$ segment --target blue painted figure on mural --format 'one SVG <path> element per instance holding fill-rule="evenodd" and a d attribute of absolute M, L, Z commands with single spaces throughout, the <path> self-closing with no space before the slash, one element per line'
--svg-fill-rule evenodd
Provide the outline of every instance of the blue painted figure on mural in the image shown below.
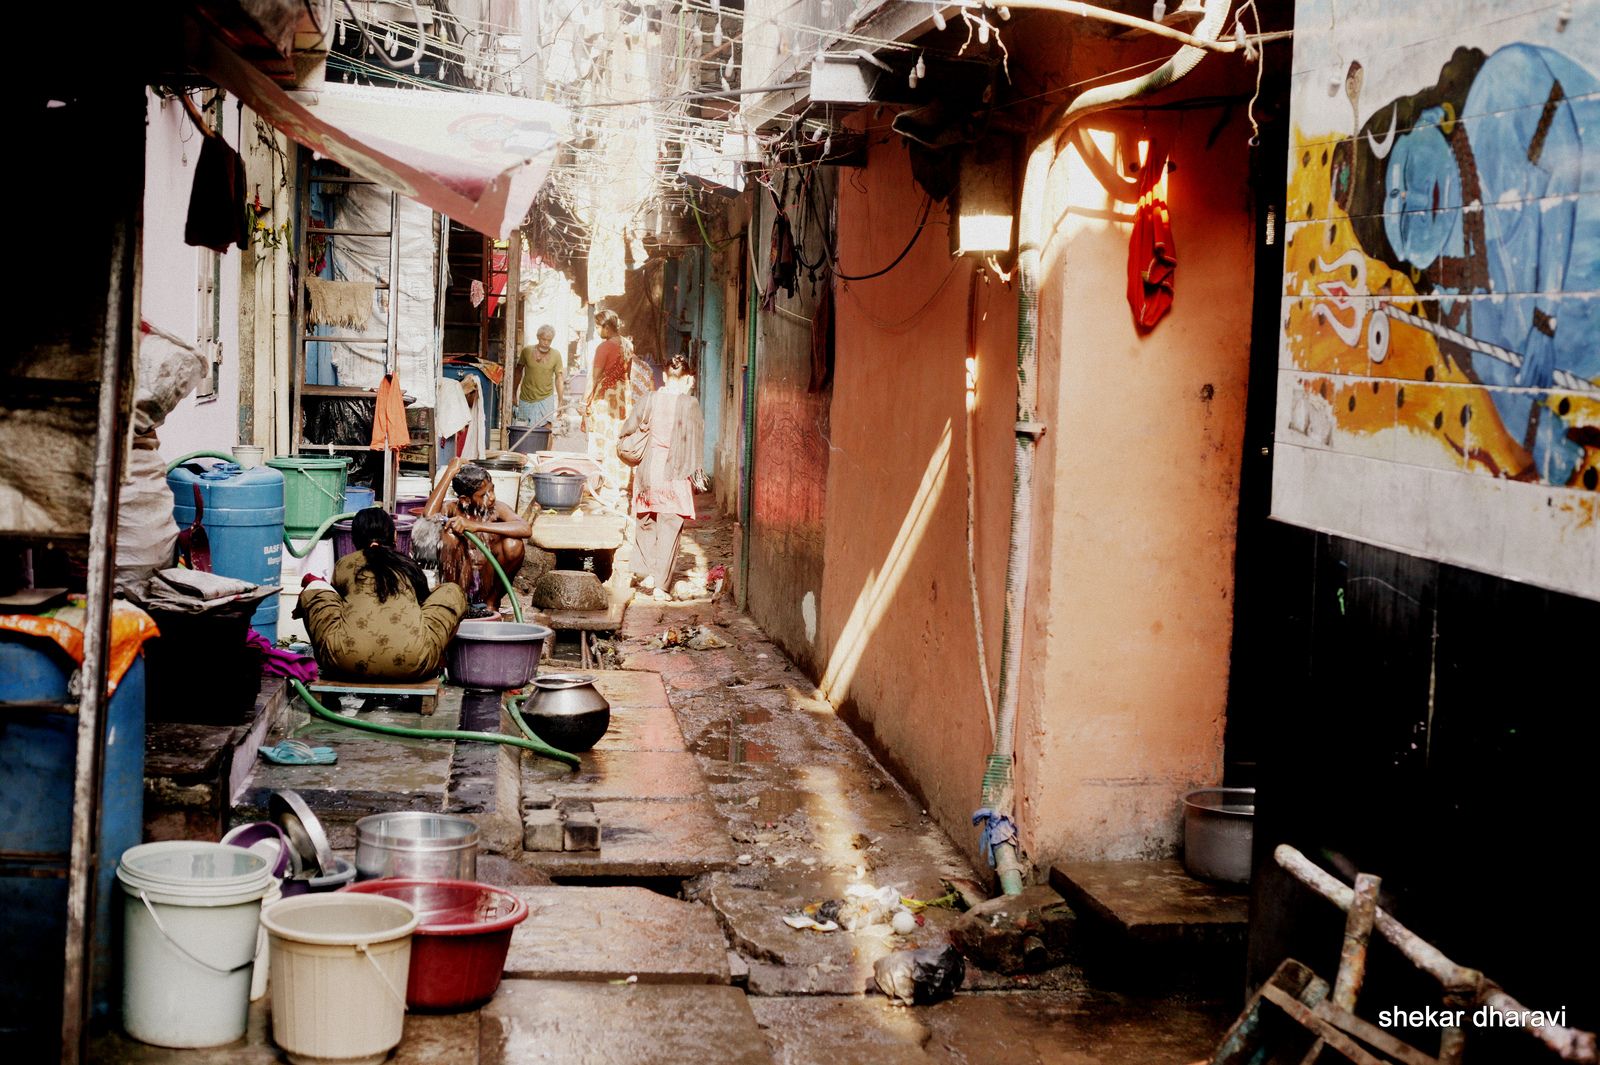
<path fill-rule="evenodd" d="M 1383 231 L 1395 256 L 1426 277 L 1437 295 L 1478 293 L 1479 299 L 1440 301 L 1439 322 L 1451 329 L 1520 357 L 1521 366 L 1484 352 L 1472 354 L 1472 373 L 1485 385 L 1531 389 L 1493 392 L 1502 421 L 1517 436 L 1523 431 L 1541 481 L 1565 485 L 1584 450 L 1568 437 L 1559 398 L 1541 390 L 1600 378 L 1600 318 L 1592 294 L 1600 291 L 1600 195 L 1600 111 L 1600 79 L 1555 50 L 1517 43 L 1500 49 L 1482 61 L 1459 108 L 1447 99 L 1419 111 L 1404 133 L 1399 108 L 1381 108 L 1367 127 L 1363 147 L 1382 170 Z M 1388 138 L 1374 134 L 1387 125 Z"/>

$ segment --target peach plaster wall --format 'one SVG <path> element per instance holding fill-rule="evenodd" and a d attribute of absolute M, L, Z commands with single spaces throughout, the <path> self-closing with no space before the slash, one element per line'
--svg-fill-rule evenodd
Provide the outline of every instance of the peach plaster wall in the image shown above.
<path fill-rule="evenodd" d="M 836 354 L 826 506 L 825 568 L 815 641 L 824 692 L 961 845 L 976 857 L 976 836 L 970 822 L 992 738 L 978 668 L 967 558 L 965 420 L 969 297 L 977 308 L 978 396 L 975 423 L 978 568 L 991 686 L 997 684 L 1012 468 L 1010 451 L 1015 413 L 1015 293 L 972 259 L 951 260 L 945 207 L 935 203 L 927 226 L 906 260 L 882 277 L 836 286 Z M 893 262 L 915 230 L 923 198 L 898 137 L 886 137 L 889 113 L 874 124 L 868 167 L 840 175 L 837 228 L 842 271 L 864 274 Z"/>
<path fill-rule="evenodd" d="M 1135 330 L 1124 292 L 1129 224 L 1069 147 L 1051 174 L 1042 298 L 1040 419 L 1050 425 L 1039 452 L 1031 602 L 1026 630 L 1017 751 L 1017 814 L 1025 850 L 1041 868 L 1060 858 L 1103 859 L 1173 856 L 1180 838 L 1179 793 L 1220 780 L 1232 618 L 1233 553 L 1254 272 L 1245 121 L 1237 110 L 1208 149 L 1220 111 L 1102 115 L 1094 126 L 1169 124 L 1176 137 L 1168 186 L 1179 266 L 1173 311 L 1145 336 Z M 965 468 L 962 405 L 969 283 L 976 264 L 948 258 L 947 214 L 935 204 L 927 232 L 899 269 L 837 292 L 837 347 L 826 507 L 825 577 L 814 640 L 828 697 L 919 796 L 955 840 L 979 861 L 971 819 L 991 738 L 980 685 L 965 562 Z M 998 683 L 1015 414 L 1015 293 L 991 277 L 979 291 L 977 453 L 978 570 L 991 684 Z M 892 261 L 913 229 L 921 201 L 904 148 L 876 127 L 868 167 L 840 180 L 837 230 L 842 270 L 861 273 Z M 1014 69 L 1046 72 L 1040 83 L 1068 84 L 1162 51 L 1159 41 L 1133 47 L 1074 37 L 1047 13 L 1033 13 L 1014 35 Z M 1245 71 L 1210 60 L 1166 98 L 1238 91 Z M 943 477 L 935 461 L 950 426 Z"/>
<path fill-rule="evenodd" d="M 1167 186 L 1178 266 L 1171 312 L 1144 336 L 1135 328 L 1125 294 L 1131 208 L 1112 201 L 1089 174 L 1074 146 L 1058 157 L 1051 175 L 1041 289 L 1041 419 L 1051 427 L 1040 450 L 1031 598 L 1017 748 L 1018 808 L 1025 852 L 1040 866 L 1060 858 L 1088 860 L 1174 857 L 1181 840 L 1180 793 L 1220 781 L 1232 624 L 1235 527 L 1250 335 L 1253 234 L 1248 196 L 1248 126 L 1236 117 L 1207 149 L 1217 119 L 1129 112 L 1097 116 L 1089 125 L 1141 138 L 1162 124 L 1176 136 Z"/>

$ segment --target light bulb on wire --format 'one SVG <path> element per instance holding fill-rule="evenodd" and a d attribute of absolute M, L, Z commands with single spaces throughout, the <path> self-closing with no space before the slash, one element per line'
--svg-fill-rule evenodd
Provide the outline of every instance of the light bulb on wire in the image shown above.
<path fill-rule="evenodd" d="M 939 4 L 938 0 L 935 0 L 932 13 L 932 19 L 936 27 L 940 31 L 946 30 L 947 22 Z"/>
<path fill-rule="evenodd" d="M 923 55 L 919 53 L 915 67 L 915 75 L 919 81 L 926 77 L 926 69 Z"/>

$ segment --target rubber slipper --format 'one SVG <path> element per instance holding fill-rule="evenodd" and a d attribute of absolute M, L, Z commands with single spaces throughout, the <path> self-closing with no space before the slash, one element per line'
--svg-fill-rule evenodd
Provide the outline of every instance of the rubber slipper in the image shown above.
<path fill-rule="evenodd" d="M 259 754 L 270 762 L 281 765 L 328 765 L 337 763 L 337 753 L 330 747 L 312 747 L 301 740 L 284 740 L 275 746 L 259 748 Z"/>

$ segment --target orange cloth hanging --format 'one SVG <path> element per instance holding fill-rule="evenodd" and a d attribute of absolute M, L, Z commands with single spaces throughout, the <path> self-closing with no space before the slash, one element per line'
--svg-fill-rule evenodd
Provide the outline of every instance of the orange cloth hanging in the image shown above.
<path fill-rule="evenodd" d="M 1157 188 L 1165 171 L 1168 154 L 1168 143 L 1152 139 L 1136 185 L 1139 196 L 1129 248 L 1127 296 L 1137 324 L 1146 329 L 1153 327 L 1172 306 L 1175 266 L 1175 251 L 1167 203 L 1157 195 Z"/>
<path fill-rule="evenodd" d="M 374 450 L 403 448 L 410 445 L 403 394 L 398 381 L 398 374 L 390 374 L 385 376 L 377 391 L 370 449 Z"/>

